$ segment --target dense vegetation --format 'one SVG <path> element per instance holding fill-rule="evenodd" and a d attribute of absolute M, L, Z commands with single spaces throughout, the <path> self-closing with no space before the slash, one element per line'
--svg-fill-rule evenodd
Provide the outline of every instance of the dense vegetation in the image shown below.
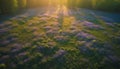
<path fill-rule="evenodd" d="M 120 8 L 119 10 L 120 4 L 120 0 L 55 0 L 57 1 L 53 0 L 0 0 L 0 11 L 2 14 L 7 13 L 13 13 L 19 10 L 20 9 L 22 9 L 28 7 L 29 8 L 34 7 L 49 6 L 50 4 L 53 5 L 59 4 L 57 2 L 68 5 L 68 7 L 74 7 L 72 8 L 79 7 L 93 9 L 101 10 L 105 11 L 114 12 L 120 12 Z M 66 3 L 62 3 L 65 2 L 66 1 Z"/>
<path fill-rule="evenodd" d="M 5 15 L 0 15 L 0 69 L 120 69 L 120 14 L 114 13 L 107 13 L 110 12 L 119 12 L 120 2 L 120 0 L 0 0 L 0 14 L 4 14 Z M 108 11 L 106 12 L 100 12 L 102 11 Z M 99 11 L 94 11 L 96 10 L 101 10 Z M 13 15 L 8 15 L 11 14 Z"/>
<path fill-rule="evenodd" d="M 17 1 L 15 0 L 0 0 L 0 10 L 2 14 L 10 13 L 14 13 L 17 9 Z"/>
<path fill-rule="evenodd" d="M 120 69 L 120 46 L 120 42 L 119 44 L 120 38 L 120 30 L 120 24 L 118 23 L 108 23 L 97 16 L 90 13 L 92 12 L 90 11 L 83 10 L 77 11 L 77 14 L 73 14 L 76 12 L 71 12 L 73 13 L 72 15 L 74 16 L 59 16 L 57 15 L 61 13 L 56 14 L 52 14 L 58 9 L 56 8 L 57 9 L 49 12 L 54 12 L 47 15 L 41 14 L 41 10 L 37 12 L 39 12 L 40 13 L 34 15 L 28 12 L 27 13 L 28 16 L 24 15 L 15 17 L 8 20 L 0 24 L 0 69 Z M 34 13 L 36 12 L 31 12 Z"/>

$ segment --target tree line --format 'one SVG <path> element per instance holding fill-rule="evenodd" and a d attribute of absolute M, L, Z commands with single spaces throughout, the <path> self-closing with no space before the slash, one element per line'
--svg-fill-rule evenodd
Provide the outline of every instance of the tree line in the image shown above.
<path fill-rule="evenodd" d="M 77 7 L 86 8 L 99 10 L 113 12 L 120 12 L 120 8 L 119 10 L 120 6 L 120 0 L 69 0 L 68 2 L 68 6 L 71 7 Z"/>
<path fill-rule="evenodd" d="M 14 13 L 20 10 L 28 8 L 33 8 L 38 7 L 49 6 L 50 4 L 52 5 L 56 5 L 61 3 L 56 3 L 54 2 L 59 2 L 63 1 L 63 2 L 65 1 L 66 3 L 63 3 L 70 8 L 86 8 L 100 10 L 112 12 L 120 12 L 120 8 L 119 10 L 120 4 L 120 0 L 0 0 L 0 13 L 5 14 Z"/>
<path fill-rule="evenodd" d="M 26 4 L 26 1 L 28 0 L 0 0 L 0 13 L 4 14 L 15 13 L 18 9 L 22 9 L 25 8 Z"/>

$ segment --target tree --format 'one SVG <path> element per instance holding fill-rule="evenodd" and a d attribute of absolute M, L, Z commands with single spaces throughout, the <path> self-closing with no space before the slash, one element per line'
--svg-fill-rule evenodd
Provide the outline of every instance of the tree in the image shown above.
<path fill-rule="evenodd" d="M 23 9 L 26 8 L 26 0 L 17 0 L 18 7 L 19 9 Z"/>
<path fill-rule="evenodd" d="M 0 6 L 1 12 L 2 14 L 15 13 L 17 9 L 17 0 L 0 0 Z"/>

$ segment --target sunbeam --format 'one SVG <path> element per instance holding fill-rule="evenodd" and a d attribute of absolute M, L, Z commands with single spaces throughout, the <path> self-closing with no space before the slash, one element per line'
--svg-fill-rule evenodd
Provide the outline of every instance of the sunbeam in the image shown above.
<path fill-rule="evenodd" d="M 120 0 L 0 0 L 0 69 L 120 69 L 120 14 L 116 13 L 120 10 Z"/>

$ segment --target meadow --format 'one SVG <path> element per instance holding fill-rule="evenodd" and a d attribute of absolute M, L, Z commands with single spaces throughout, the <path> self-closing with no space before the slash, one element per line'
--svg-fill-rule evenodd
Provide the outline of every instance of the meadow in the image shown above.
<path fill-rule="evenodd" d="M 44 6 L 41 7 L 42 0 L 39 4 L 36 5 L 36 3 L 26 8 L 27 7 L 19 7 L 19 9 L 16 8 L 17 12 L 15 9 L 3 13 L 1 10 L 0 21 L 0 69 L 119 69 L 120 67 L 120 14 L 114 10 L 110 8 L 108 8 L 104 10 L 105 6 L 101 9 L 95 9 L 96 5 L 94 8 L 89 6 L 87 7 L 83 6 L 79 6 L 75 3 L 82 3 L 83 5 L 83 2 L 78 2 L 81 0 L 76 0 L 74 5 L 72 4 L 73 0 L 61 0 L 64 2 L 56 2 L 52 0 L 50 1 L 53 1 L 51 5 L 47 6 L 45 2 Z M 87 5 L 89 5 L 87 3 L 91 4 L 91 3 L 87 1 L 93 1 L 91 0 L 84 0 Z M 111 2 L 115 0 L 110 0 L 111 5 L 112 5 L 115 3 Z M 102 3 L 107 0 L 101 0 L 100 3 Z M 118 2 L 120 1 L 116 0 L 114 1 L 120 3 Z M 21 12 L 22 8 L 24 11 Z M 20 10 L 19 14 L 17 11 Z M 94 2 L 96 1 L 98 0 L 94 0 Z M 31 1 L 32 3 L 32 0 L 28 0 Z M 33 0 L 36 1 L 38 0 Z"/>

